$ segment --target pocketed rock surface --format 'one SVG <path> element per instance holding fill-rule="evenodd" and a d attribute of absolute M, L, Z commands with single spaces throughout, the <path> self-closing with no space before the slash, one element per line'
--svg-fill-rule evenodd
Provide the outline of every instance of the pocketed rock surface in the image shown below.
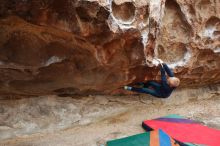
<path fill-rule="evenodd" d="M 159 70 L 156 66 L 155 58 L 160 58 L 166 62 L 173 68 L 176 74 L 181 80 L 181 86 L 199 87 L 212 84 L 219 83 L 220 79 L 220 0 L 198 0 L 194 1 L 186 0 L 76 0 L 67 0 L 63 1 L 55 0 L 1 0 L 0 6 L 0 93 L 6 95 L 10 94 L 25 95 L 66 94 L 120 94 L 124 92 L 118 89 L 124 85 L 146 80 L 159 79 Z"/>

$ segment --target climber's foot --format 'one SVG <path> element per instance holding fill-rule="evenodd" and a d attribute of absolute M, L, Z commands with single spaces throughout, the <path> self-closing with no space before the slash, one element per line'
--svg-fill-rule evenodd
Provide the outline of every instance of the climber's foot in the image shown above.
<path fill-rule="evenodd" d="M 124 86 L 125 91 L 126 90 L 130 90 L 128 91 L 132 90 L 132 87 L 128 86 Z"/>

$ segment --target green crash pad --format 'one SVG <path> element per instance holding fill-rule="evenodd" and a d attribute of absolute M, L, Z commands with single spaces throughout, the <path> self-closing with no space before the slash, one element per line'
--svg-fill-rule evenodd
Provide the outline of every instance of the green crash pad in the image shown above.
<path fill-rule="evenodd" d="M 171 137 L 161 130 L 157 130 L 149 132 L 148 132 L 135 135 L 119 139 L 113 140 L 107 142 L 107 146 L 179 146 Z"/>

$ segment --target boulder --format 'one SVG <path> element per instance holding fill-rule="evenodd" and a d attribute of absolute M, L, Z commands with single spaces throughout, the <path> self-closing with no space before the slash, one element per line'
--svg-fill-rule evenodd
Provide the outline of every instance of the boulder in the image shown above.
<path fill-rule="evenodd" d="M 38 95 L 47 94 L 113 94 L 126 93 L 119 89 L 125 85 L 143 81 L 160 79 L 160 72 L 155 59 L 159 58 L 163 60 L 173 69 L 177 77 L 181 78 L 181 87 L 195 87 L 220 83 L 220 2 L 213 0 L 199 0 L 195 1 L 185 0 L 75 0 L 43 0 L 39 1 L 33 0 L 8 0 L 0 2 L 0 94 Z"/>

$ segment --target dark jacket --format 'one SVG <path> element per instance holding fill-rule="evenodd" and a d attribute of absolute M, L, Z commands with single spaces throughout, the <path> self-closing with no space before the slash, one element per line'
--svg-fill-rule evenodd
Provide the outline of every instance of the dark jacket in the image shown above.
<path fill-rule="evenodd" d="M 163 68 L 162 65 L 160 69 L 161 71 L 161 90 L 160 88 L 161 92 L 161 95 L 165 98 L 170 96 L 172 92 L 175 88 L 169 86 L 169 85 L 167 81 L 166 73 L 167 73 L 169 77 L 174 77 L 174 74 L 170 68 L 169 70 L 169 68 L 164 62 L 163 64 Z"/>

